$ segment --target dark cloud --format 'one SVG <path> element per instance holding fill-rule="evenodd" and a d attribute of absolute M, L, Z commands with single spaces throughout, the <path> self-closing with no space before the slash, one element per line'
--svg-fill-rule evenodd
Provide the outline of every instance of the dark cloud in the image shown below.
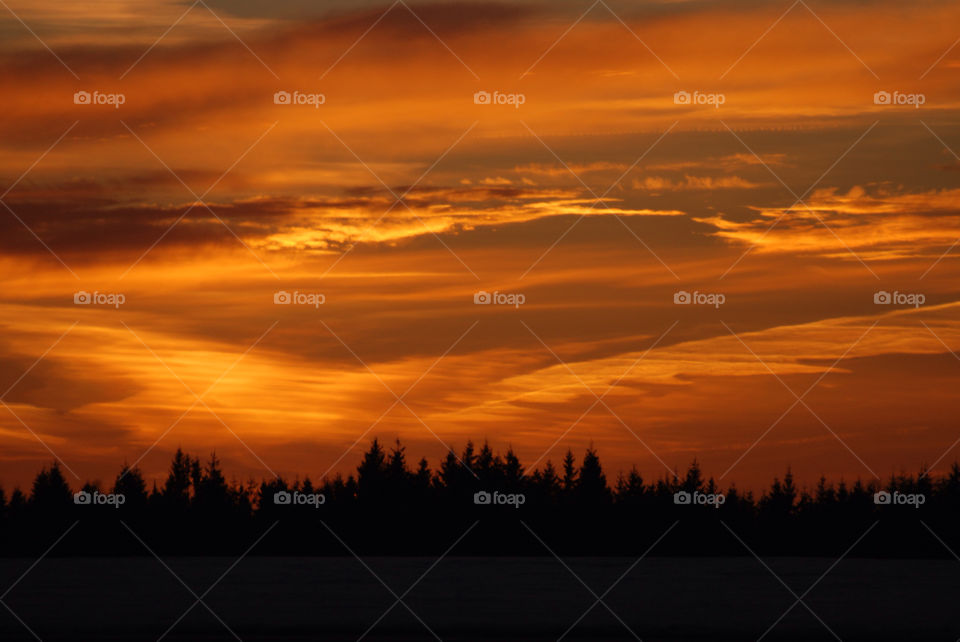
<path fill-rule="evenodd" d="M 139 386 L 121 376 L 98 371 L 96 378 L 90 377 L 83 362 L 62 359 L 49 355 L 39 362 L 18 383 L 17 381 L 30 367 L 36 359 L 8 352 L 8 347 L 0 357 L 0 392 L 10 389 L 4 400 L 8 403 L 21 403 L 65 413 L 95 403 L 122 401 L 139 391 Z"/>

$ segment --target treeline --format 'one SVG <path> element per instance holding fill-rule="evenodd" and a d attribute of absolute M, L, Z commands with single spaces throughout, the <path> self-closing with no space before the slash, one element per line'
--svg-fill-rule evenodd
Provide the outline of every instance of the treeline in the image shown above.
<path fill-rule="evenodd" d="M 204 461 L 177 450 L 164 483 L 149 488 L 139 469 L 124 466 L 109 487 L 93 482 L 73 490 L 56 463 L 38 473 L 29 492 L 0 490 L 0 553 L 10 555 L 40 554 L 70 528 L 51 555 L 84 555 L 195 554 L 238 555 L 258 541 L 251 554 L 296 555 L 394 554 L 401 555 L 439 555 L 468 531 L 452 554 L 540 555 L 549 553 L 587 555 L 639 555 L 656 542 L 652 555 L 740 555 L 759 554 L 839 556 L 865 534 L 850 555 L 887 557 L 948 556 L 945 544 L 960 551 L 960 466 L 956 462 L 945 477 L 924 474 L 893 476 L 886 484 L 821 480 L 811 488 L 797 486 L 789 470 L 758 495 L 729 486 L 723 489 L 711 478 L 705 479 L 695 460 L 686 471 L 646 481 L 636 468 L 609 481 L 596 451 L 589 448 L 579 460 L 569 450 L 558 468 L 550 462 L 529 472 L 511 449 L 501 456 L 485 444 L 478 449 L 470 442 L 459 456 L 451 451 L 434 470 L 424 458 L 412 466 L 400 441 L 387 450 L 375 439 L 352 475 L 322 479 L 228 481 L 215 454 Z"/>

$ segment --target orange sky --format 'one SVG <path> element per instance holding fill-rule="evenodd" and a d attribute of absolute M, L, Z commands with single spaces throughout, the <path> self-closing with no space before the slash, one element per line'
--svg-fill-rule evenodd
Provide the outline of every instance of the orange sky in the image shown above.
<path fill-rule="evenodd" d="M 371 437 L 404 439 L 411 455 L 437 461 L 449 443 L 459 451 L 468 438 L 514 447 L 528 465 L 595 445 L 611 474 L 636 464 L 649 480 L 698 457 L 709 474 L 754 489 L 789 466 L 807 483 L 826 476 L 869 479 L 931 463 L 940 472 L 955 458 L 960 302 L 959 282 L 960 108 L 960 5 L 937 1 L 911 6 L 890 2 L 706 2 L 580 3 L 326 3 L 212 2 L 9 2 L 1 32 L 0 224 L 0 485 L 23 484 L 55 456 L 80 479 L 110 480 L 124 460 L 160 479 L 176 446 L 202 454 L 214 449 L 236 477 L 349 472 Z M 523 294 L 524 305 L 474 305 L 475 291 Z M 123 294 L 122 306 L 74 304 L 76 291 Z M 676 305 L 677 291 L 723 294 L 723 305 Z M 276 291 L 323 295 L 323 305 L 275 305 Z M 122 104 L 74 104 L 80 91 L 123 95 Z M 522 104 L 474 104 L 481 91 L 523 95 Z M 277 91 L 323 96 L 323 104 L 274 104 Z M 878 291 L 923 296 L 886 305 L 873 301 Z M 675 92 L 723 97 L 699 104 L 676 104 Z M 880 91 L 923 103 L 875 104 Z"/>

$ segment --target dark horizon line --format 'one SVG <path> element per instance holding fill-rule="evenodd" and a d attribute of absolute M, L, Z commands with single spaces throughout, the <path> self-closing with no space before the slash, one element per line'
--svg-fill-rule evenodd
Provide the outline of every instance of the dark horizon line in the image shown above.
<path fill-rule="evenodd" d="M 496 469 L 511 463 L 519 468 L 518 480 L 534 481 L 549 470 L 559 475 L 562 470 L 547 459 L 537 468 L 527 470 L 509 445 L 503 455 L 491 448 L 486 438 L 479 449 L 469 439 L 459 457 L 451 447 L 444 458 L 440 458 L 438 467 L 431 468 L 426 455 L 416 461 L 417 469 L 411 468 L 406 460 L 406 448 L 398 437 L 390 450 L 384 449 L 380 438 L 374 437 L 366 456 L 379 447 L 385 459 L 399 455 L 407 473 L 429 472 L 430 481 L 434 481 L 444 467 L 457 464 L 477 481 L 481 479 L 467 462 L 478 465 L 486 455 L 488 465 Z M 891 473 L 887 480 L 874 474 L 875 480 L 858 475 L 852 482 L 847 482 L 842 474 L 838 480 L 828 479 L 823 473 L 813 482 L 805 481 L 798 487 L 789 462 L 783 476 L 773 476 L 772 483 L 762 490 L 760 496 L 765 495 L 767 490 L 781 483 L 781 479 L 802 493 L 822 487 L 831 488 L 884 488 L 906 483 L 912 484 L 926 478 L 931 481 L 960 473 L 960 461 L 956 460 L 939 476 L 922 463 L 915 477 L 901 468 L 900 473 Z M 619 469 L 611 484 L 606 484 L 606 474 L 601 471 L 606 487 L 614 493 L 619 485 L 635 478 L 643 479 L 645 485 L 653 489 L 658 483 L 674 487 L 685 478 L 676 467 L 658 477 L 651 477 L 648 484 L 635 464 L 626 471 Z M 285 477 L 270 470 L 273 476 L 239 478 L 231 475 L 229 486 L 238 489 L 249 488 L 251 484 L 267 485 L 281 483 L 292 488 L 314 481 L 309 474 Z M 134 474 L 145 483 L 150 482 L 152 486 L 148 493 L 160 493 L 165 479 L 169 478 L 169 472 L 147 480 L 138 465 L 131 466 L 125 461 L 114 480 L 114 485 L 128 475 Z M 327 471 L 317 480 L 318 487 L 338 483 L 357 483 L 361 468 L 357 467 L 349 473 Z M 173 456 L 174 463 L 179 456 L 200 465 L 200 458 L 189 455 L 179 444 Z M 101 480 L 87 478 L 78 489 L 100 489 L 105 486 Z M 753 490 L 739 490 L 735 480 L 727 484 L 728 491 L 735 490 L 742 496 L 749 497 L 755 494 Z M 698 459 L 695 455 L 689 464 L 687 475 L 694 470 L 701 478 L 704 471 L 700 467 Z M 599 451 L 592 445 L 584 449 L 584 460 L 594 456 L 600 467 Z M 51 462 L 49 468 L 44 466 L 35 477 L 62 467 L 58 458 Z M 577 462 L 572 450 L 568 448 L 561 464 L 569 466 Z M 213 449 L 205 465 L 209 467 L 212 462 L 219 472 L 220 460 Z M 719 480 L 710 475 L 703 481 L 720 490 Z M 11 493 L 22 492 L 20 484 L 13 484 Z M 4 485 L 0 482 L 0 499 L 6 495 Z M 63 468 L 70 470 L 64 463 Z"/>

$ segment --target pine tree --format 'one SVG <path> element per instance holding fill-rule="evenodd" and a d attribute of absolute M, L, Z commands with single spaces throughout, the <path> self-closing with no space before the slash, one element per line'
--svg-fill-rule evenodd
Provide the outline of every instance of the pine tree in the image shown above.
<path fill-rule="evenodd" d="M 504 470 L 504 487 L 514 491 L 519 490 L 522 484 L 524 475 L 524 468 L 519 459 L 510 447 L 505 455 Z"/>
<path fill-rule="evenodd" d="M 533 482 L 542 500 L 551 502 L 555 501 L 562 489 L 561 481 L 552 462 L 548 460 L 542 470 L 535 471 L 533 478 Z"/>
<path fill-rule="evenodd" d="M 365 454 L 360 464 L 357 468 L 358 478 L 358 489 L 360 501 L 379 503 L 383 501 L 385 494 L 386 468 L 386 454 L 376 437 L 372 443 L 370 448 Z"/>
<path fill-rule="evenodd" d="M 454 452 L 450 449 L 444 458 L 441 462 L 440 467 L 433 481 L 436 488 L 447 493 L 453 493 L 458 486 L 458 479 L 460 478 L 462 468 Z"/>
<path fill-rule="evenodd" d="M 430 488 L 433 477 L 433 474 L 429 467 L 429 463 L 426 458 L 421 458 L 416 472 L 414 475 L 414 484 L 420 494 L 425 495 Z"/>
<path fill-rule="evenodd" d="M 125 462 L 114 483 L 112 492 L 116 494 L 120 494 L 124 496 L 124 502 L 123 506 L 128 510 L 141 508 L 147 505 L 147 498 L 146 483 L 139 468 L 130 468 Z"/>
<path fill-rule="evenodd" d="M 620 475 L 618 479 L 616 497 L 617 501 L 627 503 L 635 504 L 644 499 L 646 492 L 642 476 L 634 465 L 627 476 Z"/>
<path fill-rule="evenodd" d="M 578 498 L 582 505 L 601 505 L 609 502 L 611 498 L 605 475 L 602 469 L 598 455 L 591 446 L 586 452 L 580 469 L 576 487 Z"/>
<path fill-rule="evenodd" d="M 12 518 L 16 516 L 22 516 L 28 504 L 27 498 L 23 492 L 19 487 L 15 487 L 12 493 L 7 507 L 8 515 Z"/>
<path fill-rule="evenodd" d="M 704 484 L 700 467 L 698 461 L 694 458 L 688 470 L 685 478 L 681 485 L 683 490 L 687 492 L 692 493 L 703 490 L 703 484 Z"/>
<path fill-rule="evenodd" d="M 165 503 L 168 507 L 182 511 L 188 507 L 190 499 L 191 475 L 191 458 L 178 448 L 171 463 L 169 473 L 161 493 Z"/>
<path fill-rule="evenodd" d="M 188 456 L 191 483 L 193 487 L 194 498 L 199 491 L 203 476 L 203 471 L 198 457 L 191 459 Z"/>
<path fill-rule="evenodd" d="M 488 442 L 485 441 L 479 452 L 473 465 L 473 469 L 483 484 L 492 486 L 497 485 L 496 474 L 497 463 L 493 452 Z"/>
<path fill-rule="evenodd" d="M 793 476 L 791 471 L 788 467 L 783 483 L 776 476 L 768 492 L 761 499 L 761 507 L 764 508 L 768 515 L 775 517 L 784 517 L 793 513 L 796 501 L 797 491 L 793 481 Z"/>
<path fill-rule="evenodd" d="M 400 439 L 397 439 L 394 447 L 390 454 L 389 459 L 386 465 L 386 476 L 391 485 L 395 485 L 401 488 L 405 487 L 410 473 L 406 465 L 405 452 L 405 447 L 401 445 Z"/>
<path fill-rule="evenodd" d="M 832 484 L 828 485 L 825 476 L 821 475 L 815 491 L 815 501 L 818 506 L 822 507 L 832 505 L 836 500 L 836 490 Z"/>
<path fill-rule="evenodd" d="M 786 505 L 788 510 L 792 510 L 796 503 L 798 493 L 794 483 L 794 479 L 791 468 L 788 466 L 784 479 L 783 491 Z"/>
<path fill-rule="evenodd" d="M 577 482 L 577 471 L 575 458 L 571 450 L 568 449 L 563 462 L 563 469 L 564 473 L 562 482 L 564 491 L 568 492 L 568 493 L 573 491 Z"/>
<path fill-rule="evenodd" d="M 54 462 L 49 469 L 43 468 L 34 481 L 31 496 L 31 504 L 43 510 L 56 510 L 73 503 L 73 495 L 61 471 L 58 463 Z"/>
<path fill-rule="evenodd" d="M 199 476 L 195 476 L 195 470 L 199 468 L 199 460 L 195 458 L 191 472 L 194 478 L 196 504 L 209 513 L 221 515 L 229 511 L 232 507 L 230 499 L 230 492 L 220 466 L 220 462 L 214 451 Z"/>

